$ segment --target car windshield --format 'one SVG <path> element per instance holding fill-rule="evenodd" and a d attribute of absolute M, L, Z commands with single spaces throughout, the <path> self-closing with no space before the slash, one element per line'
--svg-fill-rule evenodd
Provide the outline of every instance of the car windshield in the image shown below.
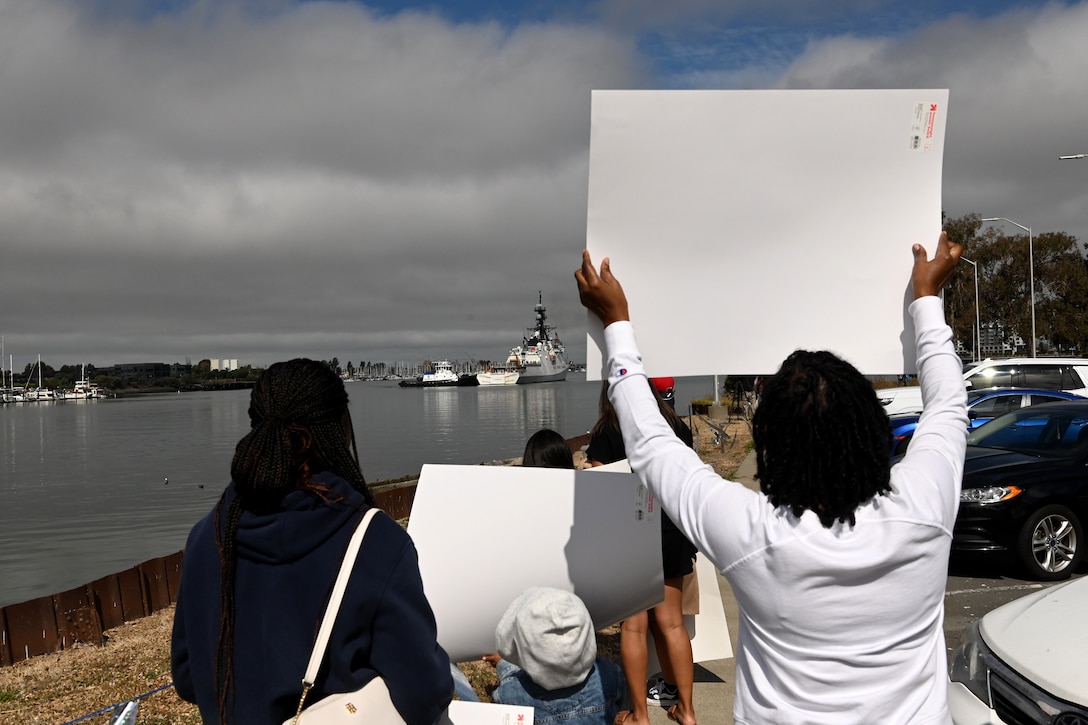
<path fill-rule="evenodd" d="M 1083 410 L 1071 411 L 1066 409 L 1048 410 L 1044 407 L 1031 406 L 1000 417 L 972 432 L 968 437 L 968 445 L 1009 450 L 1033 454 L 1062 457 L 1088 444 L 1088 413 Z"/>

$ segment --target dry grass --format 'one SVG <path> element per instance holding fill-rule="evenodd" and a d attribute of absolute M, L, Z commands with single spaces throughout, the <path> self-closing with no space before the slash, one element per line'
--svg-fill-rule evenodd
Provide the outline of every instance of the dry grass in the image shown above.
<path fill-rule="evenodd" d="M 169 651 L 173 612 L 172 606 L 150 616 L 108 631 L 105 646 L 78 645 L 70 650 L 41 656 L 0 669 L 0 722 L 39 723 L 53 725 L 72 721 L 109 706 L 121 703 L 171 682 Z M 730 437 L 721 444 L 716 444 L 712 429 L 698 418 L 695 426 L 701 457 L 721 475 L 731 478 L 751 449 L 751 437 L 746 423 L 738 420 L 723 424 Z M 201 723 L 196 707 L 180 700 L 172 687 L 140 700 L 139 723 Z M 484 662 L 469 662 L 460 665 L 483 700 L 489 701 L 491 692 L 497 685 L 494 668 Z M 598 633 L 598 650 L 602 656 L 619 663 L 619 627 L 615 626 Z M 104 714 L 84 721 L 90 723 L 109 723 L 109 716 Z"/>
<path fill-rule="evenodd" d="M 173 611 L 172 606 L 150 616 L 108 631 L 105 646 L 82 645 L 57 653 L 35 657 L 0 670 L 0 722 L 39 723 L 54 725 L 67 722 L 127 700 L 171 682 L 169 653 Z M 139 723 L 201 723 L 196 706 L 180 700 L 172 687 L 140 700 Z M 110 717 L 103 715 L 84 721 L 91 723 L 108 723 Z"/>

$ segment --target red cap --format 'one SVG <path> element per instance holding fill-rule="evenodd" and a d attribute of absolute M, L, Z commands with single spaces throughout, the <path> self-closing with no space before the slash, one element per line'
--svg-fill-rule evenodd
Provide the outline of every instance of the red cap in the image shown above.
<path fill-rule="evenodd" d="M 663 395 L 670 391 L 674 388 L 675 384 L 674 378 L 670 377 L 656 377 L 654 378 L 650 378 L 650 382 L 658 392 L 658 393 Z"/>

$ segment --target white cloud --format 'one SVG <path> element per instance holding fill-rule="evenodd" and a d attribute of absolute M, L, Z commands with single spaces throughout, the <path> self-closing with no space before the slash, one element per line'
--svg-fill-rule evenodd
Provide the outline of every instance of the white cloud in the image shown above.
<path fill-rule="evenodd" d="M 972 211 L 987 216 L 1006 216 L 1039 231 L 1067 231 L 1088 242 L 1088 221 L 1081 212 L 1088 200 L 1088 163 L 1058 162 L 1058 155 L 1080 152 L 1087 143 L 1084 133 L 1088 99 L 1082 92 L 1084 68 L 1088 67 L 1088 4 L 1052 4 L 1037 10 L 1018 10 L 984 20 L 959 17 L 936 23 L 915 34 L 899 39 L 832 38 L 812 45 L 781 78 L 778 85 L 785 88 L 813 88 L 946 87 L 951 90 L 946 150 L 944 197 L 946 211 L 955 217 Z"/>

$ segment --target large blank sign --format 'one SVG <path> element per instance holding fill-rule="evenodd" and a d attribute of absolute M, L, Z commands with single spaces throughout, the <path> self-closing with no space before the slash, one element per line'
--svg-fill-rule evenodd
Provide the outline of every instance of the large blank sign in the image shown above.
<path fill-rule="evenodd" d="M 652 499 L 635 474 L 514 467 L 426 465 L 422 468 L 407 529 L 417 548 L 424 590 L 436 617 L 439 641 L 454 662 L 474 659 L 495 650 L 495 626 L 511 602 L 530 586 L 547 586 L 574 592 L 583 599 L 598 630 L 660 603 L 664 595 L 661 561 L 660 519 Z"/>
<path fill-rule="evenodd" d="M 922 243 L 932 257 L 941 224 L 941 174 L 948 90 L 824 90 L 820 91 L 597 91 L 593 93 L 587 244 L 596 264 L 607 255 L 626 292 L 642 351 L 650 375 L 771 374 L 788 354 L 797 348 L 833 350 L 870 375 L 914 371 L 912 330 L 904 328 L 913 243 Z M 600 326 L 592 316 L 589 322 L 588 377 L 595 380 L 601 373 Z"/>

